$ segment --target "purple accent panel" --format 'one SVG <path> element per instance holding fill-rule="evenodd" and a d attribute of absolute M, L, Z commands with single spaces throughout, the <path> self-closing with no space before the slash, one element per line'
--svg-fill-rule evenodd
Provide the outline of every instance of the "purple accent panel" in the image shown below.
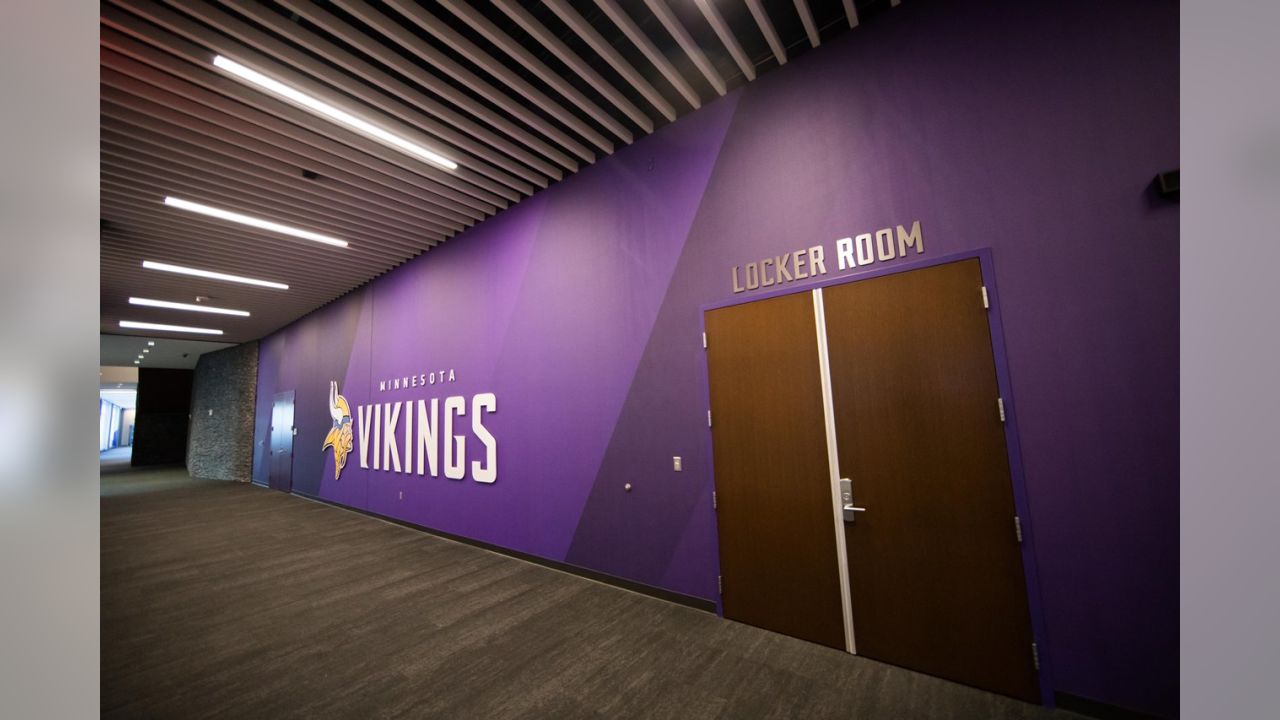
<path fill-rule="evenodd" d="M 698 205 L 735 105 L 736 96 L 708 105 L 703 112 L 637 143 L 566 181 L 547 197 L 548 207 L 497 371 L 498 384 L 510 402 L 527 404 L 512 411 L 528 419 L 520 432 L 508 434 L 507 450 L 537 480 L 514 492 L 526 493 L 509 527 L 533 530 L 515 546 L 543 556 L 564 559 Z"/>
<path fill-rule="evenodd" d="M 498 399 L 498 412 L 483 421 L 498 439 L 500 487 L 443 478 L 443 453 L 434 478 L 424 459 L 424 475 L 416 475 L 417 447 L 413 449 L 413 472 L 358 471 L 360 477 L 368 478 L 368 501 L 362 508 L 429 527 L 512 547 L 520 546 L 492 536 L 504 523 L 494 523 L 496 512 L 518 521 L 517 495 L 520 491 L 522 458 L 512 455 L 504 440 L 519 431 L 508 426 L 506 418 L 519 419 L 508 403 L 519 399 L 517 390 L 504 390 L 495 382 L 494 365 L 513 314 L 545 206 L 545 196 L 538 196 L 490 220 L 431 252 L 431 261 L 410 263 L 372 286 L 371 334 L 366 340 L 365 375 L 352 377 L 352 383 L 364 383 L 361 404 L 437 398 L 443 424 L 444 398 L 458 394 L 469 400 L 475 393 L 494 392 Z M 457 382 L 440 380 L 425 387 L 380 391 L 379 382 L 454 369 Z M 470 435 L 471 409 L 469 404 L 453 434 Z M 406 419 L 402 411 L 397 438 L 400 451 L 404 453 Z M 468 450 L 475 452 L 477 441 L 468 436 Z"/>
<path fill-rule="evenodd" d="M 332 452 L 320 450 L 324 437 L 332 426 L 328 405 L 329 381 L 346 376 L 361 310 L 358 302 L 331 303 L 308 316 L 313 321 L 291 325 L 286 346 L 288 351 L 281 372 L 282 377 L 292 378 L 291 382 L 280 385 L 279 390 L 295 390 L 294 418 L 297 434 L 294 445 L 293 476 L 293 491 L 306 495 L 317 495 L 324 477 L 332 478 Z M 351 297 L 358 298 L 366 291 L 356 291 Z"/>
<path fill-rule="evenodd" d="M 830 279 L 988 247 L 1000 288 L 1000 312 L 1035 554 L 1056 690 L 1170 717 L 1177 711 L 1178 445 L 1178 212 L 1146 193 L 1154 174 L 1178 167 L 1178 5 L 1171 1 L 921 2 L 882 13 L 849 32 L 478 225 L 403 267 L 261 341 L 256 438 L 264 439 L 270 399 L 277 390 L 297 390 L 295 489 L 453 533 L 700 597 L 714 597 L 718 556 L 710 467 L 700 307 L 765 293 L 731 294 L 730 268 L 815 244 L 825 247 Z M 496 392 L 499 410 L 485 421 L 499 441 L 499 480 L 493 485 L 359 469 L 358 447 L 337 484 L 320 445 L 330 423 L 325 401 L 332 378 L 352 404 Z M 926 253 L 843 271 L 836 266 L 835 240 L 919 220 Z M 456 384 L 378 393 L 377 380 L 454 368 Z M 684 472 L 671 470 L 671 456 L 683 456 Z"/>
<path fill-rule="evenodd" d="M 276 391 L 295 390 L 294 422 L 299 432 L 295 440 L 292 475 L 294 492 L 315 496 L 319 487 L 322 468 L 327 468 L 328 477 L 332 478 L 332 460 L 329 452 L 322 455 L 319 449 L 331 423 L 327 407 L 329 379 L 340 379 L 345 373 L 356 327 L 357 306 L 348 302 L 328 305 L 262 340 L 260 346 L 258 389 L 255 406 L 254 482 L 267 483 L 267 455 L 272 400 Z M 304 441 L 318 432 L 320 439 L 309 445 Z M 316 395 L 315 387 L 320 387 L 324 391 Z"/>
<path fill-rule="evenodd" d="M 686 524 L 684 532 L 671 555 L 662 578 L 653 584 L 697 597 L 712 598 L 719 602 L 715 579 L 718 574 L 718 546 L 714 523 L 707 523 L 706 518 L 715 518 L 709 487 L 698 482 L 707 492 L 697 492 L 695 505 L 689 513 L 690 521 Z M 712 561 L 713 572 L 707 573 L 708 558 Z"/>
<path fill-rule="evenodd" d="M 368 389 L 370 346 L 370 331 L 373 315 L 372 289 L 366 286 L 354 292 L 341 305 L 347 309 L 346 319 L 354 324 L 351 340 L 346 346 L 334 346 L 331 352 L 341 357 L 345 348 L 346 365 L 342 373 L 323 379 L 324 387 L 320 396 L 322 404 L 328 402 L 328 382 L 336 379 L 339 383 L 339 393 L 345 398 L 352 413 L 353 425 L 358 423 L 357 406 L 369 402 Z M 324 427 L 318 432 L 320 440 L 303 448 L 303 452 L 314 452 L 322 458 L 323 466 L 318 481 L 308 493 L 339 503 L 362 508 L 366 507 L 368 492 L 368 478 L 360 469 L 359 446 L 352 448 L 340 479 L 334 480 L 334 454 L 328 450 L 321 451 L 322 439 L 332 425 L 326 406 L 323 413 Z"/>

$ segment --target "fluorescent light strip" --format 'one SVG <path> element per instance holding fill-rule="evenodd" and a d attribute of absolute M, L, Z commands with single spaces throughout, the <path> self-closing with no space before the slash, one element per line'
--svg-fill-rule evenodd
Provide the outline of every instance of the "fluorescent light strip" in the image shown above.
<path fill-rule="evenodd" d="M 216 329 L 169 325 L 125 320 L 121 320 L 118 325 L 123 328 L 152 330 L 168 332 L 176 332 L 200 334 L 222 335 L 224 331 Z"/>
<path fill-rule="evenodd" d="M 217 307 L 182 303 L 142 298 L 130 297 L 128 302 L 133 305 L 164 308 L 170 309 L 249 317 L 250 313 L 246 311 Z"/>
<path fill-rule="evenodd" d="M 417 157 L 449 170 L 457 170 L 457 163 L 439 154 L 414 143 L 318 99 L 218 54 L 213 60 L 214 65 L 245 80 L 284 97 L 314 112 L 372 137 Z"/>
<path fill-rule="evenodd" d="M 165 197 L 164 203 L 170 206 L 266 230 L 340 247 L 347 247 L 348 243 L 342 240 L 310 231 L 289 226 L 262 219 L 173 197 Z"/>
<path fill-rule="evenodd" d="M 142 266 L 144 268 L 194 276 L 284 290 L 290 289 L 287 284 L 198 269 L 151 261 L 143 261 Z"/>

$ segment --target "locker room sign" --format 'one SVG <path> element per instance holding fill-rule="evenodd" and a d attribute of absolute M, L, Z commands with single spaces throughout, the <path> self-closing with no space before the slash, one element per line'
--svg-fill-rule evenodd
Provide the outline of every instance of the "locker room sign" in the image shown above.
<path fill-rule="evenodd" d="M 924 245 L 918 219 L 909 228 L 899 225 L 836 240 L 830 250 L 822 245 L 799 249 L 745 264 L 733 266 L 731 270 L 733 294 L 757 289 L 777 286 L 826 275 L 829 264 L 840 271 L 924 253 Z"/>

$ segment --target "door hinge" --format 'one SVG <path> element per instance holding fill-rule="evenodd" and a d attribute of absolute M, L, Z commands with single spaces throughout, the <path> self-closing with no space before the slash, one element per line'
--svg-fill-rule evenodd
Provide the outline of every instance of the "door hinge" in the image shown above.
<path fill-rule="evenodd" d="M 702 332 L 702 346 L 704 350 L 708 348 L 708 340 L 706 332 Z"/>
<path fill-rule="evenodd" d="M 712 419 L 711 410 L 707 410 L 707 415 L 708 427 L 712 427 Z"/>
<path fill-rule="evenodd" d="M 718 594 L 723 595 L 723 579 L 722 575 L 717 575 L 718 590 Z"/>
<path fill-rule="evenodd" d="M 1006 421 L 1006 414 L 1004 405 L 1002 397 L 998 397 L 997 400 L 999 419 L 1002 423 Z"/>
<path fill-rule="evenodd" d="M 1041 667 L 1037 643 L 1033 642 L 1031 645 L 1032 658 L 1034 667 L 1035 670 L 1039 671 Z"/>
<path fill-rule="evenodd" d="M 981 286 L 981 290 L 982 304 L 984 309 L 990 309 L 989 300 L 987 288 L 985 286 Z"/>
<path fill-rule="evenodd" d="M 1021 544 L 1023 541 L 1023 535 L 1022 528 L 1019 516 L 1015 515 L 1014 518 L 1015 530 L 1017 542 Z"/>
<path fill-rule="evenodd" d="M 716 491 L 713 490 L 712 497 L 713 506 L 713 510 L 718 509 L 717 496 Z"/>

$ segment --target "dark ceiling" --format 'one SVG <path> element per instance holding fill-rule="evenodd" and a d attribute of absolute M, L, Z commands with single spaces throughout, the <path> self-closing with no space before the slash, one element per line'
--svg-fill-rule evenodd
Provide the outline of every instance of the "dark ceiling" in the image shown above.
<path fill-rule="evenodd" d="M 843 0 L 495 0 L 282 2 L 109 0 L 101 5 L 101 332 L 238 342 L 259 338 L 380 275 L 531 194 L 897 4 Z M 457 161 L 457 170 L 443 169 L 323 118 L 213 66 L 214 55 L 223 55 Z M 165 206 L 169 195 L 347 240 L 349 247 L 334 247 Z M 144 259 L 289 284 L 286 291 L 142 268 Z M 130 296 L 248 310 L 249 318 L 130 305 Z M 220 329 L 219 337 L 120 328 L 121 319 Z"/>

